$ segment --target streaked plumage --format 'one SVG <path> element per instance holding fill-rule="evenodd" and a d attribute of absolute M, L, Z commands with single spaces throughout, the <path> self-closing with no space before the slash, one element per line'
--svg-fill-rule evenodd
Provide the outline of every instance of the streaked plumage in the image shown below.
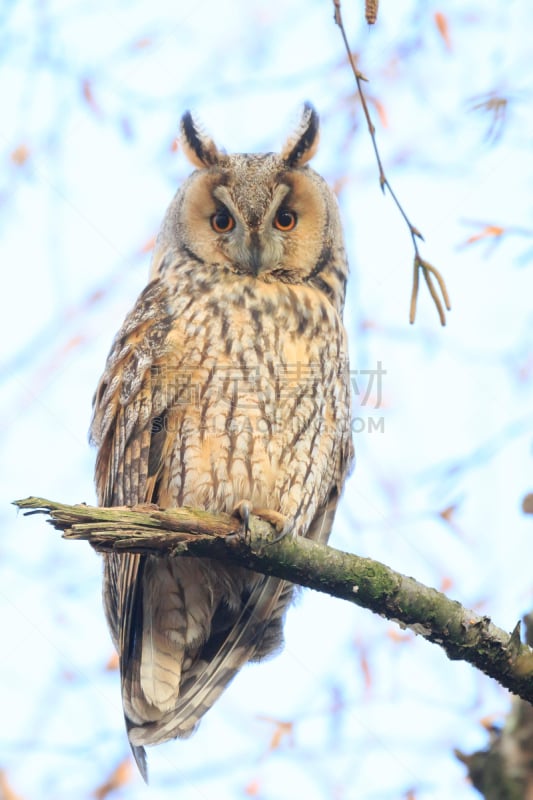
<path fill-rule="evenodd" d="M 116 337 L 96 394 L 91 436 L 98 447 L 96 482 L 99 502 L 104 505 L 155 503 L 164 508 L 184 505 L 230 512 L 242 501 L 282 514 L 288 532 L 327 542 L 338 500 L 352 457 L 349 378 L 346 336 L 342 321 L 347 267 L 336 200 L 323 179 L 306 165 L 318 145 L 318 119 L 312 107 L 306 104 L 299 127 L 279 154 L 224 154 L 196 128 L 188 112 L 182 119 L 182 146 L 196 169 L 179 189 L 166 214 L 156 244 L 149 281 Z M 282 647 L 282 619 L 292 592 L 291 584 L 207 559 L 162 559 L 129 554 L 105 555 L 104 602 L 111 633 L 120 656 L 123 703 L 129 738 L 139 767 L 146 777 L 144 746 L 188 735 L 245 662 L 260 659 Z"/>

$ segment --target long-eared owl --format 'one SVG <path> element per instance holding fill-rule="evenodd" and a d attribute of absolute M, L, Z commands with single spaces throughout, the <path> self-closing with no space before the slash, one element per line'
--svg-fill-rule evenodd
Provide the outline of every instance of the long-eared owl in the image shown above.
<path fill-rule="evenodd" d="M 256 513 L 274 521 L 284 535 L 304 536 L 323 543 L 328 540 L 339 496 L 352 460 L 349 371 L 346 336 L 342 316 L 348 271 L 336 198 L 323 179 L 307 165 L 318 145 L 318 118 L 313 106 L 305 104 L 300 122 L 279 153 L 226 155 L 197 127 L 188 111 L 181 120 L 181 148 L 196 168 L 175 195 L 167 211 L 156 242 L 149 281 L 116 336 L 95 395 L 91 436 L 97 446 L 96 483 L 99 503 L 108 506 L 153 503 L 164 509 L 185 505 L 213 511 Z M 146 778 L 145 746 L 189 735 L 243 664 L 263 658 L 281 647 L 283 617 L 294 587 L 286 582 L 216 560 L 114 553 L 105 555 L 103 592 L 106 616 L 119 657 L 124 711 L 129 739 L 140 770 Z"/>

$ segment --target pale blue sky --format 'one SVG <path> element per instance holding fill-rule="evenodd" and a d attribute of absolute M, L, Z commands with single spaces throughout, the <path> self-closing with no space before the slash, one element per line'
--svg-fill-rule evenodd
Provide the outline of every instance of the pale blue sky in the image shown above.
<path fill-rule="evenodd" d="M 173 4 L 166 1 L 7 3 L 0 15 L 5 52 L 1 57 L 0 252 L 3 284 L 0 345 L 3 522 L 0 543 L 0 612 L 7 633 L 1 666 L 0 707 L 9 724 L 0 729 L 0 763 L 17 793 L 32 800 L 85 798 L 128 751 L 122 719 L 117 673 L 104 670 L 112 650 L 100 607 L 100 560 L 85 544 L 64 542 L 39 519 L 16 517 L 9 501 L 34 493 L 69 502 L 93 501 L 93 453 L 87 443 L 91 398 L 113 336 L 146 280 L 150 254 L 143 253 L 188 165 L 171 147 L 182 111 L 192 106 L 218 141 L 230 150 L 271 150 L 280 145 L 302 100 L 311 99 L 323 117 L 321 149 L 313 165 L 331 181 L 345 178 L 341 204 L 352 270 L 346 312 L 354 369 L 373 368 L 379 359 L 386 370 L 382 408 L 357 409 L 363 430 L 356 435 L 357 468 L 348 485 L 331 544 L 375 557 L 436 587 L 449 580 L 449 594 L 491 616 L 508 630 L 531 605 L 531 522 L 520 513 L 521 497 L 532 488 L 533 283 L 530 239 L 510 236 L 486 256 L 486 244 L 459 247 L 476 229 L 466 221 L 532 227 L 530 7 L 526 0 L 490 4 L 452 0 L 446 4 L 452 47 L 448 51 L 434 24 L 437 2 L 382 2 L 379 25 L 368 31 L 357 3 L 345 3 L 345 22 L 370 82 L 367 91 L 383 105 L 388 125 L 375 124 L 387 173 L 412 220 L 425 235 L 422 252 L 446 277 L 454 308 L 444 330 L 422 286 L 416 326 L 408 326 L 412 252 L 409 235 L 390 199 L 381 195 L 370 143 L 353 98 L 354 90 L 328 0 Z M 487 742 L 480 718 L 506 713 L 507 693 L 466 665 L 449 662 L 439 650 L 371 614 L 308 591 L 288 614 L 286 651 L 273 661 L 244 670 L 190 740 L 150 750 L 151 789 L 134 776 L 116 797 L 193 800 L 242 798 L 255 780 L 267 800 L 306 799 L 397 800 L 413 787 L 419 800 L 475 799 L 452 749 L 469 751 Z M 469 100 L 494 88 L 512 97 L 502 135 L 494 145 L 485 139 L 490 117 L 469 111 Z M 268 754 L 272 725 L 264 718 L 295 720 L 294 744 Z M 451 526 L 438 516 L 450 503 L 459 505 Z M 9 156 L 23 144 L 30 158 L 20 167 Z M 383 433 L 370 433 L 369 418 L 385 420 Z M 362 130 L 350 139 L 353 113 Z"/>

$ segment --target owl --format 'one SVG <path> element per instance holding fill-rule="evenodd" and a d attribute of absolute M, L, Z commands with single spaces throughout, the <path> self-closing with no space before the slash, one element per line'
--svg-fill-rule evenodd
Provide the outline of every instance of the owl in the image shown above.
<path fill-rule="evenodd" d="M 341 491 L 352 460 L 349 370 L 346 335 L 342 318 L 348 268 L 336 199 L 324 180 L 307 165 L 318 145 L 319 118 L 311 104 L 305 104 L 299 124 L 279 153 L 226 155 L 197 125 L 188 111 L 181 120 L 181 148 L 196 169 L 177 191 L 165 215 L 154 249 L 149 282 L 116 336 L 95 395 L 91 436 L 98 449 L 95 476 L 99 504 L 111 507 L 153 503 L 162 508 L 185 506 L 238 514 L 245 523 L 250 511 L 276 524 L 279 535 L 304 536 L 324 544 L 328 540 Z M 189 735 L 245 662 L 260 660 L 282 648 L 283 617 L 294 589 L 290 583 L 207 558 L 161 557 L 113 552 L 104 556 L 103 598 L 106 617 L 119 656 L 123 706 L 129 741 L 141 772 L 146 779 L 145 746 Z"/>

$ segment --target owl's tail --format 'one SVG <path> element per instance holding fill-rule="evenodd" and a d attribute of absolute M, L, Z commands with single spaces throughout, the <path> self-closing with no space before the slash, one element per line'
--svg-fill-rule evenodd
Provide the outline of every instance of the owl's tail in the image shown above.
<path fill-rule="evenodd" d="M 175 737 L 186 737 L 192 733 L 200 720 L 218 698 L 241 667 L 249 660 L 258 660 L 272 652 L 282 644 L 281 626 L 282 618 L 293 590 L 292 584 L 277 579 L 258 576 L 257 582 L 234 623 L 214 654 L 202 650 L 201 656 L 188 665 L 184 660 L 181 668 L 179 693 L 175 703 L 161 713 L 157 719 L 148 718 L 141 724 L 136 724 L 130 720 L 128 724 L 128 735 L 136 757 L 144 754 L 141 746 L 161 743 Z"/>

